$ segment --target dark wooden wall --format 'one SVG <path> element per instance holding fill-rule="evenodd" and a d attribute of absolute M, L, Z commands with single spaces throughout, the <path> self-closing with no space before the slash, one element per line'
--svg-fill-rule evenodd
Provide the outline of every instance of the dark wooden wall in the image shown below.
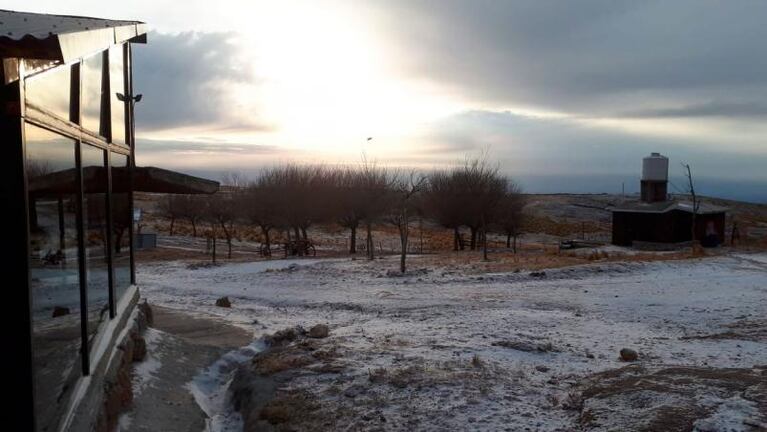
<path fill-rule="evenodd" d="M 634 241 L 665 243 L 676 243 L 690 241 L 691 237 L 692 214 L 678 210 L 674 210 L 665 213 L 613 212 L 612 235 L 612 244 L 630 247 Z M 725 212 L 710 214 L 699 214 L 696 218 L 696 239 L 700 241 L 705 237 L 707 225 L 711 222 L 713 226 L 720 243 L 725 240 Z"/>

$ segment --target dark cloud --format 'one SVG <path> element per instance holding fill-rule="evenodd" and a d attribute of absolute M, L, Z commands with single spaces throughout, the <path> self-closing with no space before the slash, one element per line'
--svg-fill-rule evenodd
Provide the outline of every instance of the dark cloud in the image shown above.
<path fill-rule="evenodd" d="M 642 118 L 671 118 L 694 117 L 767 117 L 767 102 L 727 102 L 713 101 L 711 102 L 686 106 L 678 108 L 661 108 L 631 111 L 620 114 L 621 117 Z"/>
<path fill-rule="evenodd" d="M 611 115 L 638 106 L 650 108 L 663 107 L 662 100 L 672 97 L 692 104 L 725 93 L 735 106 L 757 93 L 767 96 L 767 51 L 763 48 L 767 35 L 767 2 L 752 0 L 732 2 L 685 0 L 675 2 L 588 0 L 573 2 L 464 0 L 416 1 L 406 0 L 393 7 L 387 1 L 384 15 L 390 18 L 383 30 L 395 37 L 394 48 L 404 60 L 405 72 L 450 85 L 472 99 L 500 104 L 533 106 L 585 115 Z M 721 114 L 737 116 L 741 113 L 736 110 Z"/>
<path fill-rule="evenodd" d="M 691 164 L 702 181 L 710 194 L 721 189 L 713 179 L 727 177 L 726 183 L 733 185 L 746 179 L 751 184 L 767 185 L 767 154 L 746 154 L 730 151 L 725 147 L 702 146 L 693 140 L 660 138 L 649 136 L 628 135 L 615 130 L 587 127 L 574 120 L 534 118 L 507 113 L 471 111 L 456 115 L 432 125 L 432 133 L 418 138 L 419 142 L 428 143 L 423 151 L 428 154 L 437 149 L 440 157 L 458 162 L 465 156 L 489 150 L 490 155 L 508 174 L 527 181 L 528 186 L 542 185 L 553 179 L 566 177 L 571 180 L 559 184 L 563 191 L 583 191 L 616 192 L 624 181 L 630 187 L 639 181 L 641 158 L 652 152 L 661 152 L 671 159 L 670 175 L 682 178 L 682 162 Z M 612 179 L 601 187 L 596 187 L 601 179 Z"/>
<path fill-rule="evenodd" d="M 213 33 L 185 32 L 177 34 L 165 34 L 153 32 L 149 34 L 149 45 L 134 47 L 134 66 L 135 91 L 146 95 L 137 108 L 137 125 L 143 130 L 153 130 L 196 125 L 206 125 L 224 130 L 238 129 L 253 130 L 267 130 L 269 126 L 258 122 L 258 113 L 248 111 L 248 107 L 235 105 L 232 96 L 234 86 L 258 85 L 258 80 L 252 74 L 248 56 L 243 55 L 234 33 Z"/>

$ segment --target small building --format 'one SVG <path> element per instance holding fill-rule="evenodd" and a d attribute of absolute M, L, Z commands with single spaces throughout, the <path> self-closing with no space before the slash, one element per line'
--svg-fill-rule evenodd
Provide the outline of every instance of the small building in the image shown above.
<path fill-rule="evenodd" d="M 5 221 L 2 248 L 6 347 L 3 358 L 7 380 L 6 429 L 22 431 L 112 430 L 116 419 L 115 413 L 130 395 L 130 381 L 124 378 L 127 346 L 131 346 L 139 292 L 136 282 L 132 215 L 134 191 L 174 193 L 214 193 L 219 183 L 153 167 L 135 167 L 133 121 L 134 106 L 131 43 L 146 43 L 146 26 L 140 22 L 28 13 L 0 10 L 0 134 L 3 144 L 0 172 Z"/>
<path fill-rule="evenodd" d="M 653 153 L 643 160 L 640 200 L 629 201 L 612 208 L 612 243 L 621 246 L 659 246 L 692 241 L 693 203 L 689 201 L 670 199 L 667 193 L 668 173 L 668 158 L 657 153 Z M 726 208 L 700 203 L 695 214 L 695 237 L 704 246 L 710 247 L 719 245 L 724 241 Z"/>

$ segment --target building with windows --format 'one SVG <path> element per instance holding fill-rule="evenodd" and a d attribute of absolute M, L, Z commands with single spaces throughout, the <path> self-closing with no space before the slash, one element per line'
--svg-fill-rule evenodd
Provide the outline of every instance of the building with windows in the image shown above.
<path fill-rule="evenodd" d="M 133 241 L 132 191 L 176 193 L 214 193 L 218 183 L 152 167 L 135 167 L 133 113 L 132 44 L 146 42 L 147 27 L 139 22 L 15 12 L 0 10 L 0 80 L 0 133 L 3 149 L 0 172 L 6 221 L 3 232 L 3 270 L 6 282 L 5 313 L 9 321 L 6 334 L 10 341 L 3 359 L 11 382 L 9 416 L 4 423 L 12 429 L 46 431 L 108 429 L 113 419 L 105 419 L 103 413 L 110 401 L 110 379 L 114 378 L 139 296 L 136 284 Z"/>

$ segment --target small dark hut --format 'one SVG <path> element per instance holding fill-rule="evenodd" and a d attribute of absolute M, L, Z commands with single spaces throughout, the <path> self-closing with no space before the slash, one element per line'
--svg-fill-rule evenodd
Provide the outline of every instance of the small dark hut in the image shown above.
<path fill-rule="evenodd" d="M 627 202 L 612 208 L 612 243 L 621 246 L 636 246 L 641 243 L 645 246 L 659 246 L 692 241 L 693 212 L 695 213 L 695 238 L 705 247 L 712 247 L 721 244 L 725 237 L 725 208 L 708 204 L 700 203 L 696 212 L 694 212 L 692 202 L 670 199 L 667 194 L 668 158 L 654 152 L 651 156 L 644 158 L 643 163 L 640 200 Z"/>

